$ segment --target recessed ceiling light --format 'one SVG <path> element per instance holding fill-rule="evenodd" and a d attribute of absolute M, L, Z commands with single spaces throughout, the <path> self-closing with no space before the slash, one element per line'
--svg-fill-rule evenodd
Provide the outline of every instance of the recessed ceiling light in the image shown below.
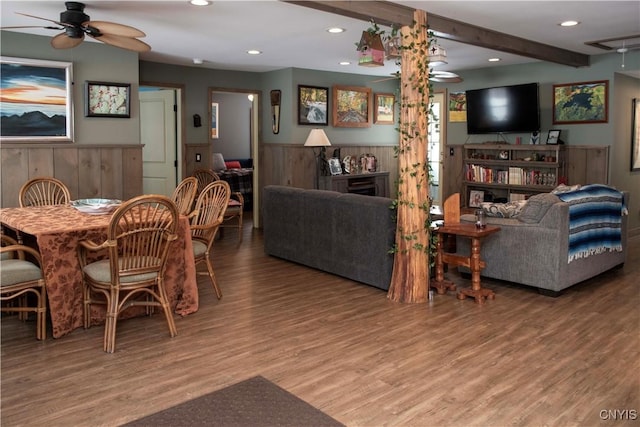
<path fill-rule="evenodd" d="M 192 5 L 199 6 L 206 6 L 211 4 L 211 1 L 205 0 L 190 0 L 190 2 Z"/>
<path fill-rule="evenodd" d="M 495 58 L 489 58 L 488 61 L 491 62 L 497 62 L 501 61 L 501 58 L 493 57 Z"/>
<path fill-rule="evenodd" d="M 344 28 L 334 27 L 330 28 L 329 27 L 326 31 L 333 34 L 341 33 L 346 31 Z"/>
<path fill-rule="evenodd" d="M 251 55 L 258 55 L 262 53 L 260 50 L 248 50 L 247 53 Z"/>
<path fill-rule="evenodd" d="M 578 25 L 581 22 L 573 20 L 568 20 L 563 22 L 562 22 L 558 25 L 565 27 L 569 27 Z"/>
<path fill-rule="evenodd" d="M 341 65 L 349 65 L 352 63 L 348 61 L 342 61 L 338 64 Z"/>
<path fill-rule="evenodd" d="M 197 65 L 200 65 L 204 63 L 203 59 L 199 58 L 193 58 L 193 63 Z"/>

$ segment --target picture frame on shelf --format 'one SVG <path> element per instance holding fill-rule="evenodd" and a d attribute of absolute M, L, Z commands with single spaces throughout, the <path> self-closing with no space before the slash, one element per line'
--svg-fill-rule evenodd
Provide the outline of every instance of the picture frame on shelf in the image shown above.
<path fill-rule="evenodd" d="M 547 145 L 557 145 L 561 143 L 560 137 L 561 131 L 562 130 L 549 130 L 546 142 Z"/>
<path fill-rule="evenodd" d="M 374 104 L 375 108 L 374 115 L 374 124 L 395 124 L 395 96 L 390 93 L 375 93 L 374 96 Z"/>
<path fill-rule="evenodd" d="M 359 128 L 370 127 L 372 120 L 371 96 L 372 92 L 371 88 L 354 86 L 345 86 L 337 85 L 333 86 L 332 103 L 332 118 L 334 127 L 352 127 Z"/>
<path fill-rule="evenodd" d="M 595 81 L 561 84 L 557 84 L 553 85 L 553 124 L 574 124 L 597 123 L 608 123 L 608 80 L 602 80 L 600 81 Z"/>
<path fill-rule="evenodd" d="M 540 144 L 540 133 L 539 131 L 535 131 L 531 133 L 530 140 L 530 144 L 535 145 Z"/>
<path fill-rule="evenodd" d="M 636 98 L 632 100 L 632 123 L 633 129 L 632 129 L 631 152 L 631 171 L 640 171 L 640 98 Z"/>
<path fill-rule="evenodd" d="M 329 88 L 325 87 L 302 85 L 298 85 L 298 125 L 328 125 L 328 112 Z"/>
<path fill-rule="evenodd" d="M 469 207 L 473 207 L 477 208 L 481 207 L 481 204 L 484 200 L 484 191 L 478 190 L 470 190 L 469 203 Z"/>
<path fill-rule="evenodd" d="M 71 62 L 52 61 L 0 56 L 0 81 L 4 98 L 0 105 L 0 139 L 4 142 L 73 142 L 73 98 L 72 94 L 73 76 L 73 66 Z M 35 95 L 46 91 L 56 102 L 46 102 Z M 46 87 L 42 82 L 46 79 Z"/>
<path fill-rule="evenodd" d="M 131 85 L 127 83 L 119 83 L 92 81 L 86 81 L 85 86 L 85 117 L 130 118 Z"/>
<path fill-rule="evenodd" d="M 330 172 L 332 176 L 335 175 L 341 175 L 342 173 L 342 167 L 339 158 L 330 158 L 328 160 Z"/>

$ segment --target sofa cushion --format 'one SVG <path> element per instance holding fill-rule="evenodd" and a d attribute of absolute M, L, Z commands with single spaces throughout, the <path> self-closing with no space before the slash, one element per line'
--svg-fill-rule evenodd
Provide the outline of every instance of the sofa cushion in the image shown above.
<path fill-rule="evenodd" d="M 492 217 L 507 218 L 511 218 L 519 215 L 523 207 L 526 203 L 525 199 L 506 203 L 481 202 L 481 206 L 482 210 L 487 214 L 485 215 Z"/>
<path fill-rule="evenodd" d="M 241 169 L 241 164 L 239 161 L 235 160 L 236 161 L 224 161 L 226 169 Z"/>
<path fill-rule="evenodd" d="M 528 199 L 517 217 L 518 220 L 524 223 L 539 223 L 552 205 L 561 201 L 555 194 L 547 193 L 541 193 L 532 196 Z"/>
<path fill-rule="evenodd" d="M 222 153 L 213 153 L 212 158 L 212 169 L 217 172 L 226 170 L 227 168 L 225 164 L 225 161 L 223 156 Z"/>

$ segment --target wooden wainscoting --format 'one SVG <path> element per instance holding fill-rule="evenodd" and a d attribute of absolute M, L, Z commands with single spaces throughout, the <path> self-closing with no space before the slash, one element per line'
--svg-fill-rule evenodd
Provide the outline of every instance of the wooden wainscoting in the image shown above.
<path fill-rule="evenodd" d="M 319 150 L 300 145 L 282 144 L 263 144 L 261 150 L 259 171 L 261 186 L 273 184 L 304 188 L 315 188 L 315 154 Z M 391 197 L 395 197 L 396 193 L 398 170 L 398 160 L 395 155 L 395 146 L 391 145 L 378 146 L 362 145 L 336 145 L 327 148 L 327 158 L 332 157 L 334 149 L 340 148 L 340 155 L 343 159 L 347 155 L 358 157 L 362 154 L 370 154 L 376 157 L 378 171 L 389 171 L 389 186 Z"/>
<path fill-rule="evenodd" d="M 1 175 L 2 207 L 14 207 L 19 205 L 18 196 L 20 188 L 27 180 L 39 176 L 52 176 L 64 182 L 69 189 L 73 199 L 97 197 L 127 199 L 142 194 L 142 145 L 87 145 L 65 144 L 2 144 L 1 148 L 2 168 Z"/>

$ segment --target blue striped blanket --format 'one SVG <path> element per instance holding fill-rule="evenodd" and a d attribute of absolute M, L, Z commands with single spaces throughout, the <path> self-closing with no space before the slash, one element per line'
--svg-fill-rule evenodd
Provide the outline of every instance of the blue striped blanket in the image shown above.
<path fill-rule="evenodd" d="M 598 254 L 607 251 L 622 251 L 621 231 L 622 217 L 625 208 L 623 204 L 623 194 L 614 188 L 599 184 L 582 186 L 579 190 L 556 194 L 561 200 L 569 204 L 569 250 L 568 263 L 575 259 L 585 258 L 593 254 Z"/>

